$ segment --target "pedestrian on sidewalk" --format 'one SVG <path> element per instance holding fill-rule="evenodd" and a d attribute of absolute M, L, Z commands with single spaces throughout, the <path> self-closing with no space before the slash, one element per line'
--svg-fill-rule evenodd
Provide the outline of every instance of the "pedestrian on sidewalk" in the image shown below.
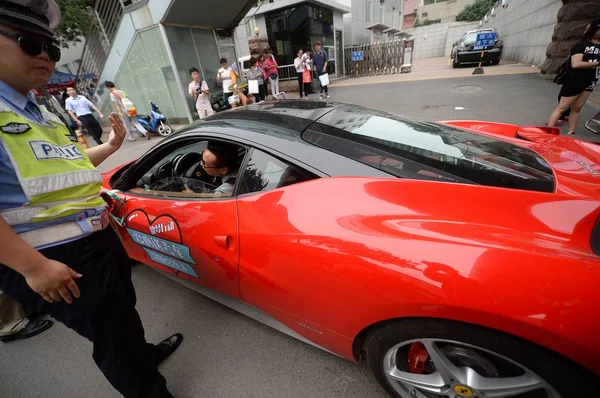
<path fill-rule="evenodd" d="M 567 134 L 574 134 L 580 117 L 581 110 L 592 93 L 600 75 L 600 20 L 593 20 L 590 27 L 585 33 L 581 41 L 574 45 L 570 53 L 570 68 L 563 79 L 560 94 L 561 99 L 558 106 L 551 115 L 547 126 L 556 126 L 558 120 L 565 111 L 570 108 L 571 112 L 568 124 L 569 126 Z"/>
<path fill-rule="evenodd" d="M 263 81 L 262 85 L 264 92 L 263 99 L 261 100 L 265 101 L 267 96 L 268 90 L 267 86 L 268 76 L 265 70 L 265 58 L 264 54 L 260 54 L 257 58 L 257 63 L 258 67 L 261 71 L 263 76 Z"/>
<path fill-rule="evenodd" d="M 304 71 L 306 70 L 306 65 L 304 55 L 302 49 L 298 49 L 297 53 L 297 57 L 294 61 L 295 68 L 297 72 L 298 81 L 299 87 L 299 94 L 301 99 L 305 94 L 308 100 L 308 93 L 310 91 L 309 87 L 310 83 L 304 83 L 303 78 Z"/>
<path fill-rule="evenodd" d="M 253 94 L 256 100 L 255 102 L 259 103 L 264 101 L 266 96 L 265 92 L 264 77 L 264 73 L 262 69 L 258 65 L 258 60 L 253 57 L 250 60 L 250 68 L 248 71 L 248 81 L 256 81 L 258 84 L 259 93 Z"/>
<path fill-rule="evenodd" d="M 131 277 L 130 261 L 116 233 L 109 225 L 107 204 L 101 196 L 102 177 L 96 167 L 120 148 L 127 132 L 118 114 L 112 113 L 109 118 L 112 130 L 106 143 L 85 150 L 56 115 L 45 111 L 36 104 L 34 89 L 47 84 L 62 53 L 53 34 L 60 21 L 60 9 L 54 0 L 39 0 L 25 7 L 22 0 L 1 0 L 0 5 L 0 86 L 0 242 L 0 290 L 24 307 L 40 314 L 48 314 L 93 343 L 93 360 L 114 388 L 125 397 L 172 398 L 157 366 L 178 347 L 183 338 L 180 334 L 173 335 L 156 346 L 146 342 L 142 322 L 135 308 L 136 296 Z M 58 363 L 69 363 L 69 358 L 57 358 Z"/>
<path fill-rule="evenodd" d="M 139 123 L 135 117 L 137 114 L 137 109 L 133 103 L 128 99 L 125 92 L 116 88 L 114 83 L 106 80 L 105 85 L 110 90 L 110 98 L 127 131 L 128 141 L 132 142 L 136 141 L 133 135 L 132 124 L 140 134 L 149 140 L 151 136 L 147 130 Z"/>
<path fill-rule="evenodd" d="M 102 128 L 93 115 L 92 110 L 96 111 L 101 118 L 104 117 L 103 113 L 88 99 L 82 95 L 78 95 L 74 87 L 67 87 L 67 93 L 70 97 L 65 100 L 65 108 L 72 119 L 76 122 L 79 127 L 85 126 L 86 130 L 90 133 L 95 142 L 99 145 L 103 143 L 101 139 L 102 135 Z"/>
<path fill-rule="evenodd" d="M 315 81 L 319 79 L 318 78 L 314 70 L 313 53 L 309 47 L 306 51 L 303 57 L 305 61 L 306 70 L 305 75 L 308 73 L 310 74 L 311 82 L 305 86 L 305 90 L 306 94 L 316 94 L 319 90 L 318 82 Z"/>
<path fill-rule="evenodd" d="M 237 73 L 230 67 L 226 58 L 221 58 L 220 61 L 221 67 L 217 73 L 217 84 L 221 84 L 223 88 L 223 98 L 226 104 L 226 109 L 231 109 L 232 105 L 229 103 L 229 99 L 233 94 L 234 90 L 230 87 L 233 85 L 234 78 L 237 82 Z"/>
<path fill-rule="evenodd" d="M 317 41 L 314 46 L 315 50 L 313 57 L 314 70 L 316 70 L 319 77 L 320 91 L 320 98 L 330 98 L 328 91 L 328 86 L 321 84 L 320 77 L 327 74 L 328 59 L 328 55 L 322 48 L 321 42 Z"/>
<path fill-rule="evenodd" d="M 190 97 L 195 100 L 195 107 L 198 113 L 200 119 L 203 119 L 214 114 L 215 113 L 210 102 L 210 91 L 208 85 L 205 80 L 200 81 L 200 71 L 194 67 L 190 69 L 190 75 L 193 80 L 189 85 L 188 90 Z"/>
<path fill-rule="evenodd" d="M 271 87 L 271 93 L 274 97 L 279 94 L 279 82 L 278 65 L 273 54 L 272 50 L 269 50 L 268 55 L 265 61 L 265 72 L 269 79 Z"/>
<path fill-rule="evenodd" d="M 568 121 L 570 116 L 571 111 L 570 107 L 569 109 L 562 113 L 557 123 L 558 125 L 563 124 L 563 123 Z M 584 36 L 590 28 L 592 23 L 590 22 L 585 26 L 584 31 Z M 559 94 L 558 97 L 558 102 L 560 105 L 561 98 L 561 94 Z M 597 18 L 594 20 L 600 23 L 600 18 Z M 570 54 L 568 58 L 570 61 Z"/>

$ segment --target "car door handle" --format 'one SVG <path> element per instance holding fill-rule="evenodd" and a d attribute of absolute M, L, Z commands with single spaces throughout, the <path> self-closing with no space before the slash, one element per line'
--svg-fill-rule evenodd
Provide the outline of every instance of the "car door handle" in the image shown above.
<path fill-rule="evenodd" d="M 216 236 L 214 239 L 216 244 L 225 248 L 229 249 L 230 237 L 228 236 Z"/>

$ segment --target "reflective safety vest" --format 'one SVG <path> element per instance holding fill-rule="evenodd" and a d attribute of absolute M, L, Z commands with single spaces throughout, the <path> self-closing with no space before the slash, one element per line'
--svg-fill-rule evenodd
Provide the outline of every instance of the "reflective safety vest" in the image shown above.
<path fill-rule="evenodd" d="M 0 141 L 11 162 L 27 201 L 21 207 L 0 211 L 0 214 L 9 225 L 14 226 L 25 224 L 33 226 L 30 230 L 19 235 L 36 248 L 44 247 L 52 244 L 76 239 L 105 228 L 108 224 L 106 202 L 100 197 L 101 176 L 77 140 L 56 115 L 42 110 L 43 118 L 52 124 L 45 125 L 19 116 L 6 104 L 0 98 Z M 49 221 L 52 226 L 35 228 L 35 224 L 42 222 L 47 226 Z"/>

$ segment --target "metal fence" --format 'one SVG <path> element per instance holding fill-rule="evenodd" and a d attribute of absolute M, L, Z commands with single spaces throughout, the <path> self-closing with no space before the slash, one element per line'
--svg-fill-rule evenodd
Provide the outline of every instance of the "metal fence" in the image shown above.
<path fill-rule="evenodd" d="M 348 46 L 344 48 L 345 66 L 345 76 L 360 77 L 378 75 L 402 73 L 403 69 L 405 48 L 406 39 L 402 39 L 363 45 Z M 352 54 L 358 52 L 363 52 L 364 56 L 363 60 L 359 61 L 353 60 Z"/>
<path fill-rule="evenodd" d="M 280 66 L 278 66 L 279 80 L 281 81 L 292 80 L 297 79 L 297 74 L 296 69 L 294 64 Z"/>

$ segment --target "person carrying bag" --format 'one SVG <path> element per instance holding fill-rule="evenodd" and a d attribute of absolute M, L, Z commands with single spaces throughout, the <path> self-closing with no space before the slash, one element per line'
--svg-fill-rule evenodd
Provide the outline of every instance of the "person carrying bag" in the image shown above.
<path fill-rule="evenodd" d="M 302 74 L 303 83 L 307 84 L 311 84 L 313 80 L 312 78 L 312 74 L 310 70 L 306 69 Z"/>

